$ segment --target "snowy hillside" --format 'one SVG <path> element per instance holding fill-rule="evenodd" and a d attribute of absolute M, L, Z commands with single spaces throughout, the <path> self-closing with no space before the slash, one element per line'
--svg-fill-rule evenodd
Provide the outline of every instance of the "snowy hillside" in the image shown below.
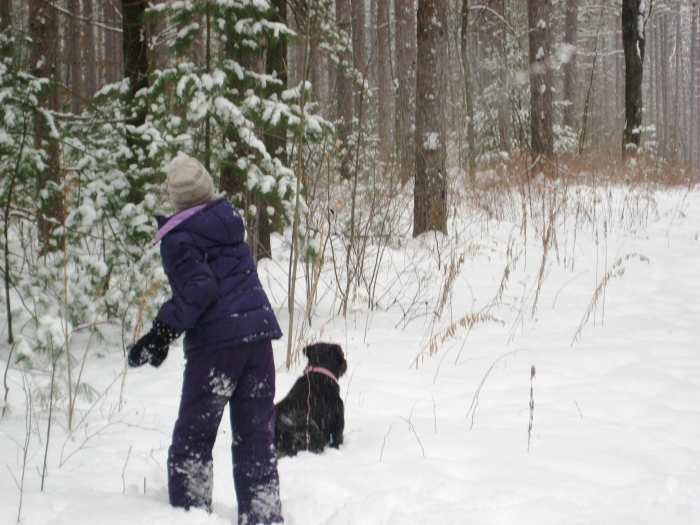
<path fill-rule="evenodd" d="M 283 509 L 287 524 L 461 524 L 480 525 L 645 524 L 690 525 L 700 520 L 700 194 L 681 190 L 613 190 L 601 192 L 591 209 L 576 208 L 588 190 L 568 204 L 567 221 L 554 225 L 544 261 L 542 245 L 548 226 L 546 215 L 528 222 L 526 230 L 517 211 L 474 218 L 466 215 L 454 219 L 450 238 L 399 239 L 384 251 L 372 311 L 361 291 L 350 303 L 346 319 L 339 315 L 332 265 L 324 265 L 312 329 L 302 339 L 334 341 L 343 345 L 350 366 L 340 382 L 346 409 L 345 446 L 319 455 L 304 454 L 279 461 Z M 84 374 L 95 393 L 81 400 L 72 434 L 67 431 L 64 407 L 59 403 L 53 416 L 44 493 L 40 490 L 48 414 L 43 400 L 34 397 L 34 411 L 26 412 L 22 372 L 14 367 L 8 372 L 9 411 L 0 423 L 0 524 L 16 522 L 26 436 L 30 435 L 23 486 L 22 523 L 33 525 L 159 525 L 230 524 L 235 516 L 228 421 L 225 415 L 215 449 L 214 513 L 174 511 L 167 503 L 165 460 L 178 403 L 183 361 L 181 347 L 175 347 L 162 367 L 128 370 L 122 389 L 123 358 L 114 327 L 113 346 L 90 350 Z M 289 320 L 286 306 L 287 250 L 278 237 L 274 260 L 261 263 L 261 276 L 286 331 Z M 283 397 L 304 367 L 284 368 L 287 338 L 276 342 L 277 398 Z M 528 451 L 531 385 L 534 399 L 533 427 Z M 33 372 L 33 385 L 46 385 L 50 377 Z M 299 275 L 298 305 L 304 307 L 303 276 Z M 8 349 L 2 346 L 3 368 Z"/>

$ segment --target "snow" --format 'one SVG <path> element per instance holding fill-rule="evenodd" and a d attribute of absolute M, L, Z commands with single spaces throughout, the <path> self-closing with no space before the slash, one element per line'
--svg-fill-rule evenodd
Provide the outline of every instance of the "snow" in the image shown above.
<path fill-rule="evenodd" d="M 531 310 L 543 245 L 532 222 L 524 245 L 517 208 L 499 220 L 465 213 L 450 237 L 400 238 L 387 251 L 379 280 L 380 307 L 370 312 L 361 298 L 349 310 L 347 319 L 338 316 L 331 289 L 336 284 L 332 266 L 325 266 L 319 307 L 308 339 L 334 340 L 344 347 L 350 367 L 340 382 L 346 409 L 345 443 L 339 450 L 282 459 L 279 464 L 284 515 L 288 524 L 471 524 L 478 525 L 645 524 L 686 525 L 700 522 L 700 353 L 697 346 L 700 279 L 700 193 L 683 190 L 623 189 L 611 186 L 594 195 L 589 188 L 571 189 L 599 203 L 599 228 L 571 227 L 558 230 L 557 253 L 551 252 L 534 316 Z M 39 491 L 46 430 L 46 400 L 36 399 L 24 486 L 22 523 L 37 525 L 217 525 L 230 524 L 237 513 L 231 474 L 229 416 L 223 418 L 214 452 L 214 512 L 172 510 L 167 503 L 166 456 L 178 404 L 183 365 L 182 349 L 175 345 L 160 370 L 148 367 L 128 371 L 119 410 L 123 361 L 118 327 L 112 327 L 86 362 L 84 376 L 100 395 L 92 401 L 80 400 L 75 432 L 67 433 L 63 405 L 54 415 L 45 492 Z M 9 412 L 0 422 L 0 461 L 6 467 L 0 479 L 0 524 L 16 522 L 25 430 L 25 400 L 20 370 L 9 370 Z M 261 279 L 285 328 L 287 250 L 281 237 L 274 237 L 275 260 L 260 264 Z M 455 331 L 431 357 L 425 348 L 430 338 L 467 313 L 479 311 L 491 303 L 494 321 Z M 445 267 L 460 254 L 466 254 L 440 320 L 431 315 L 434 299 L 440 296 Z M 630 254 L 644 255 L 623 260 L 624 274 L 611 280 L 576 342 L 572 343 L 597 286 L 616 261 Z M 303 369 L 304 362 L 283 370 L 287 338 L 274 343 L 278 367 L 277 399 L 284 396 Z M 535 365 L 533 439 L 527 452 L 531 366 Z M 47 337 L 62 342 L 63 328 L 55 316 L 41 320 Z M 493 300 L 510 260 L 509 280 L 499 302 Z M 211 378 L 224 394 L 233 386 L 225 376 Z M 45 386 L 49 375 L 36 373 L 31 380 Z M 414 306 L 410 302 L 418 289 L 425 293 Z M 76 353 L 88 339 L 76 337 Z M 304 305 L 303 288 L 297 298 Z"/>
<path fill-rule="evenodd" d="M 435 151 L 439 149 L 440 143 L 440 134 L 437 132 L 429 132 L 425 134 L 423 145 L 423 149 L 426 151 Z"/>
<path fill-rule="evenodd" d="M 567 43 L 562 43 L 556 47 L 557 62 L 561 65 L 569 64 L 577 53 L 577 46 Z"/>

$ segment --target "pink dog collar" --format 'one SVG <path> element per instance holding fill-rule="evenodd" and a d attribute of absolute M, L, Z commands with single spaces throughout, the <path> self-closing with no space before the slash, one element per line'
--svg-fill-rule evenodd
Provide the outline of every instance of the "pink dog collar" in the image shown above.
<path fill-rule="evenodd" d="M 329 378 L 333 380 L 334 382 L 338 383 L 337 377 L 329 370 L 327 368 L 321 367 L 308 366 L 304 372 L 305 374 L 314 373 L 318 373 L 324 375 Z"/>

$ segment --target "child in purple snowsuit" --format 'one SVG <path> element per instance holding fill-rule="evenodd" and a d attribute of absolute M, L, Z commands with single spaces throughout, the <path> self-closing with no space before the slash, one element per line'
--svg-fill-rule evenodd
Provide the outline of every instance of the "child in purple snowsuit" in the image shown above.
<path fill-rule="evenodd" d="M 174 506 L 212 508 L 212 450 L 225 405 L 229 403 L 232 432 L 233 473 L 241 525 L 282 523 L 277 467 L 274 446 L 274 412 L 275 373 L 271 340 L 280 338 L 282 333 L 261 284 L 248 246 L 244 241 L 244 223 L 235 209 L 224 199 L 215 200 L 212 178 L 198 160 L 179 154 L 168 167 L 168 193 L 179 212 L 169 219 L 159 218 L 159 231 L 155 241 L 160 241 L 163 266 L 172 288 L 172 298 L 161 307 L 150 331 L 134 344 L 129 353 L 129 366 L 160 365 L 167 356 L 169 344 L 183 332 L 186 361 L 180 406 L 168 457 L 169 502 Z"/>

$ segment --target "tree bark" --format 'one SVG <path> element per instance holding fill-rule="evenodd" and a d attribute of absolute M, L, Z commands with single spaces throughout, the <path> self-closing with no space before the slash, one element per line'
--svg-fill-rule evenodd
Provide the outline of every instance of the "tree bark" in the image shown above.
<path fill-rule="evenodd" d="M 675 77 L 674 96 L 673 137 L 672 141 L 673 151 L 673 162 L 676 163 L 682 158 L 682 140 L 681 142 L 682 127 L 681 100 L 682 96 L 680 82 L 683 74 L 682 69 L 682 56 L 683 42 L 681 28 L 682 17 L 681 12 L 681 2 L 679 1 L 676 7 L 675 57 Z"/>
<path fill-rule="evenodd" d="M 352 8 L 352 19 L 351 23 L 352 31 L 353 63 L 355 69 L 362 74 L 363 79 L 366 79 L 368 75 L 368 67 L 366 45 L 366 31 L 365 0 L 351 0 Z M 366 124 L 367 93 L 364 93 L 364 87 L 356 85 L 354 97 L 354 112 L 355 116 L 362 124 Z"/>
<path fill-rule="evenodd" d="M 60 101 L 57 87 L 58 63 L 58 33 L 57 20 L 50 0 L 30 0 L 29 5 L 29 30 L 32 41 L 30 62 L 32 66 L 31 72 L 35 77 L 49 79 L 50 83 L 42 88 L 38 102 L 38 107 L 55 111 L 59 111 Z M 47 166 L 40 174 L 37 180 L 37 195 L 49 190 L 49 199 L 38 199 L 41 204 L 38 218 L 39 238 L 44 252 L 51 250 L 49 243 L 53 228 L 63 222 L 64 211 L 62 195 L 50 186 L 60 183 L 59 145 L 57 138 L 51 136 L 49 127 L 43 114 L 36 112 L 34 122 L 34 144 L 36 148 L 44 150 L 47 156 Z"/>
<path fill-rule="evenodd" d="M 397 141 L 397 153 L 400 169 L 400 178 L 403 184 L 414 178 L 415 173 L 415 134 L 416 90 L 416 17 L 415 0 L 395 0 L 395 19 L 396 25 L 395 38 L 398 90 L 396 113 L 397 117 L 396 131 Z"/>
<path fill-rule="evenodd" d="M 540 172 L 545 168 L 544 163 L 553 156 L 552 101 L 552 83 L 550 63 L 551 59 L 550 42 L 552 1 L 548 0 L 528 0 L 530 78 L 531 104 L 531 147 L 533 159 L 533 174 Z"/>
<path fill-rule="evenodd" d="M 623 137 L 623 156 L 636 152 L 640 146 L 643 109 L 642 84 L 643 76 L 643 66 L 645 54 L 645 13 L 640 12 L 641 0 L 623 0 L 622 7 L 622 15 L 621 19 L 625 60 L 625 116 L 626 122 Z"/>
<path fill-rule="evenodd" d="M 429 231 L 447 232 L 446 181 L 446 138 L 443 132 L 445 119 L 444 106 L 441 99 L 445 94 L 445 76 L 440 65 L 441 61 L 440 57 L 447 37 L 446 16 L 446 3 L 441 0 L 419 0 L 417 22 L 416 136 L 415 141 L 415 155 L 416 169 L 414 196 L 414 237 Z"/>
<path fill-rule="evenodd" d="M 379 134 L 380 146 L 380 160 L 386 163 L 390 161 L 393 153 L 395 116 L 394 111 L 394 101 L 393 78 L 391 66 L 391 39 L 390 6 L 388 1 L 380 1 L 377 6 L 377 36 L 376 40 L 377 62 Z"/>
<path fill-rule="evenodd" d="M 87 20 L 83 25 L 83 41 L 82 45 L 83 51 L 83 60 L 85 77 L 84 82 L 84 94 L 88 100 L 92 98 L 96 91 L 97 82 L 96 77 L 97 64 L 96 61 L 95 38 L 94 33 L 95 28 L 94 23 L 94 9 L 93 0 L 83 0 L 83 17 Z"/>
<path fill-rule="evenodd" d="M 470 178 L 474 178 L 476 171 L 476 150 L 475 137 L 474 114 L 472 85 L 471 58 L 469 47 L 469 42 L 470 34 L 469 30 L 470 10 L 470 4 L 469 0 L 462 0 L 460 40 L 460 49 L 462 62 L 464 98 L 467 116 L 467 125 L 468 169 Z"/>
<path fill-rule="evenodd" d="M 492 0 L 492 9 L 498 16 L 497 26 L 498 28 L 498 36 L 496 42 L 501 61 L 498 71 L 499 84 L 498 87 L 498 116 L 500 145 L 501 151 L 511 153 L 511 129 L 509 105 L 509 96 L 508 59 L 506 28 L 506 17 L 505 0 Z"/>
<path fill-rule="evenodd" d="M 0 33 L 7 36 L 12 27 L 12 0 L 0 0 Z M 12 51 L 11 46 L 5 45 L 0 46 L 0 59 L 5 56 L 9 56 Z"/>
<path fill-rule="evenodd" d="M 266 73 L 274 76 L 282 82 L 278 85 L 270 83 L 269 90 L 271 95 L 275 94 L 280 99 L 288 84 L 287 72 L 285 64 L 288 46 L 286 36 L 269 44 L 266 51 Z M 287 131 L 285 123 L 281 121 L 278 125 L 265 131 L 264 140 L 267 150 L 271 155 L 280 159 L 283 164 L 287 165 L 287 144 L 286 135 Z M 271 220 L 266 211 L 266 206 L 264 202 L 258 208 L 258 245 L 257 252 L 258 260 L 271 257 L 271 239 L 272 227 Z M 272 5 L 275 11 L 273 22 L 285 23 L 287 16 L 287 0 L 273 0 Z"/>
<path fill-rule="evenodd" d="M 696 167 L 700 164 L 697 161 L 698 146 L 697 141 L 699 135 L 697 121 L 699 107 L 697 98 L 698 96 L 697 82 L 700 76 L 700 31 L 698 27 L 698 19 L 699 13 L 698 6 L 698 2 L 694 0 L 691 6 L 692 11 L 691 16 L 691 50 L 689 84 L 690 100 L 691 112 L 689 122 L 689 143 L 688 147 L 689 155 L 689 162 L 692 167 Z"/>
<path fill-rule="evenodd" d="M 338 30 L 343 34 L 347 45 L 339 54 L 340 63 L 337 69 L 336 89 L 337 93 L 337 115 L 338 119 L 337 130 L 337 136 L 341 148 L 340 157 L 340 174 L 343 179 L 349 179 L 351 175 L 351 156 L 349 140 L 351 134 L 353 115 L 353 85 L 349 70 L 353 64 L 353 58 L 350 45 L 351 29 L 351 21 L 350 0 L 336 0 L 336 22 Z"/>
<path fill-rule="evenodd" d="M 79 0 L 69 0 L 67 7 L 71 14 L 68 19 L 68 28 L 65 41 L 67 45 L 67 59 L 70 70 L 70 89 L 71 111 L 75 114 L 80 113 L 82 106 L 83 83 L 82 74 L 83 69 L 81 63 L 80 24 L 78 19 L 81 13 Z"/>
<path fill-rule="evenodd" d="M 129 81 L 129 89 L 130 99 L 134 100 L 138 91 L 148 87 L 148 45 L 144 23 L 144 15 L 147 4 L 146 0 L 122 0 L 123 55 L 125 76 Z M 134 127 L 143 125 L 146 115 L 145 110 L 140 110 L 126 121 Z M 137 152 L 140 147 L 140 141 L 131 134 L 127 134 L 127 145 L 138 159 Z"/>
<path fill-rule="evenodd" d="M 563 125 L 574 130 L 577 130 L 576 113 L 577 64 L 578 8 L 578 0 L 567 0 L 565 20 L 565 41 L 566 45 L 570 46 L 568 51 L 570 54 L 569 59 L 563 66 L 564 79 L 563 94 L 566 104 L 563 114 Z"/>

